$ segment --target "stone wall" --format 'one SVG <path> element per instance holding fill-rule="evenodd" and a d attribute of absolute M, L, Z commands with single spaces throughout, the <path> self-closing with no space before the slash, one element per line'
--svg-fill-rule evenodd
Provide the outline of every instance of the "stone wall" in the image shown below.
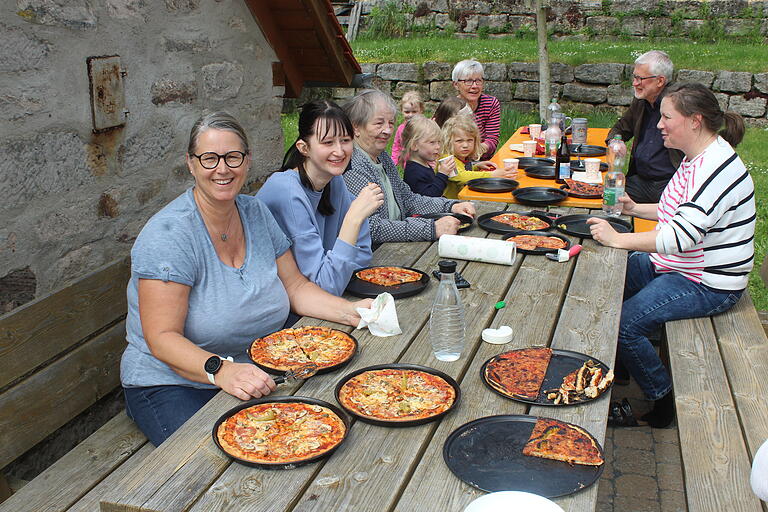
<path fill-rule="evenodd" d="M 598 107 L 623 111 L 633 97 L 631 82 L 633 66 L 621 63 L 586 64 L 577 66 L 555 63 L 550 65 L 552 85 L 552 95 L 560 101 L 568 111 L 587 113 Z M 758 73 L 723 71 L 716 72 L 682 69 L 675 72 L 676 80 L 701 82 L 714 91 L 722 108 L 740 113 L 750 124 L 767 125 L 766 106 L 768 99 L 768 73 Z M 399 99 L 406 90 L 419 90 L 431 111 L 443 98 L 456 93 L 449 78 L 454 64 L 430 61 L 423 64 L 401 63 L 363 64 L 363 72 L 374 74 L 373 85 Z M 497 97 L 503 105 L 526 111 L 538 109 L 538 63 L 491 63 L 484 63 L 485 77 L 484 92 Z M 332 94 L 339 101 L 355 94 L 354 89 L 333 89 Z"/>
<path fill-rule="evenodd" d="M 699 33 L 734 35 L 768 34 L 768 2 L 763 0 L 572 0 L 570 1 L 550 1 L 551 9 L 548 19 L 548 29 L 556 35 L 611 35 L 644 36 L 695 35 Z M 396 0 L 416 32 L 448 32 L 460 37 L 501 37 L 535 30 L 535 16 L 523 0 L 434 0 Z M 367 20 L 374 8 L 382 6 L 393 0 L 362 0 L 361 31 L 365 28 Z"/>
<path fill-rule="evenodd" d="M 250 135 L 255 163 L 248 185 L 257 182 L 267 170 L 279 166 L 283 146 L 280 119 L 282 87 L 272 87 L 271 62 L 277 59 L 242 0 L 0 0 L 0 147 L 0 282 L 5 287 L 11 282 L 28 301 L 30 287 L 38 297 L 118 257 L 124 256 L 147 219 L 193 183 L 183 158 L 191 125 L 204 109 L 227 109 L 243 123 Z M 130 111 L 124 126 L 97 135 L 93 131 L 86 57 L 118 54 L 127 73 L 124 79 L 126 108 Z M 6 310 L 21 300 L 9 293 L 0 295 Z"/>

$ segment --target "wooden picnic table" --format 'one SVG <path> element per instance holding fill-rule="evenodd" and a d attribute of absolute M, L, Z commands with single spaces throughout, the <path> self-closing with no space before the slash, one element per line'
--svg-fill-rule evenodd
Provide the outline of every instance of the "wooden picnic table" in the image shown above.
<path fill-rule="evenodd" d="M 547 416 L 582 425 L 602 443 L 605 435 L 609 396 L 574 407 L 533 407 L 500 397 L 482 383 L 479 372 L 484 361 L 501 352 L 536 344 L 585 353 L 613 365 L 627 253 L 586 240 L 580 256 L 566 263 L 555 263 L 541 256 L 519 255 L 513 266 L 460 261 L 458 269 L 472 286 L 460 291 L 465 308 L 466 347 L 458 361 L 445 363 L 434 358 L 428 336 L 428 318 L 437 282 L 433 280 L 422 294 L 396 301 L 403 334 L 379 339 L 363 329 L 354 332 L 360 343 L 360 353 L 342 370 L 314 377 L 301 384 L 282 384 L 275 394 L 315 397 L 335 404 L 334 387 L 343 376 L 365 366 L 394 362 L 421 364 L 441 370 L 459 381 L 463 393 L 458 407 L 439 421 L 413 427 L 391 428 L 354 421 L 347 439 L 330 458 L 291 470 L 263 470 L 234 463 L 212 443 L 211 430 L 216 418 L 240 401 L 222 391 L 163 444 L 137 463 L 101 498 L 101 511 L 323 511 L 440 510 L 460 511 L 482 492 L 456 478 L 442 460 L 443 443 L 451 432 L 468 421 L 497 414 L 526 414 Z M 432 272 L 439 259 L 436 242 L 386 243 L 374 253 L 374 263 L 404 265 Z M 598 484 L 556 501 L 565 511 L 594 511 L 598 492 Z M 483 328 L 510 325 L 514 330 L 514 341 L 502 346 L 481 342 L 480 335 Z M 478 213 L 499 210 L 499 203 L 480 203 Z M 464 234 L 477 237 L 495 237 L 474 226 Z M 339 325 L 303 318 L 301 324 Z M 493 306 L 501 299 L 508 305 L 498 311 Z"/>
<path fill-rule="evenodd" d="M 490 160 L 499 166 L 503 166 L 502 160 L 506 158 L 519 158 L 523 156 L 523 152 L 513 151 L 509 146 L 513 144 L 519 144 L 526 140 L 530 140 L 529 135 L 520 133 L 524 127 L 520 127 L 498 150 Z M 511 192 L 497 193 L 488 193 L 472 191 L 466 185 L 458 194 L 458 198 L 464 200 L 470 200 L 491 201 L 509 203 L 518 203 Z M 528 177 L 521 168 L 518 173 L 519 188 L 523 188 L 536 186 L 561 187 L 552 179 L 540 179 Z M 596 209 L 601 209 L 602 199 L 584 199 L 569 197 L 557 205 L 563 207 L 576 207 Z M 605 146 L 605 140 L 610 130 L 606 128 L 588 128 L 587 144 Z M 606 156 L 601 156 L 601 161 L 606 162 Z"/>

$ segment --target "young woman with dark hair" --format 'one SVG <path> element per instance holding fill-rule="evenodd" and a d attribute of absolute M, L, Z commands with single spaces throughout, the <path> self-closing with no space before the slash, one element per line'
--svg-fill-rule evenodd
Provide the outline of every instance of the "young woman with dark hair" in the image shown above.
<path fill-rule="evenodd" d="M 342 177 L 349 163 L 353 149 L 353 129 L 349 118 L 335 103 L 325 100 L 317 100 L 304 105 L 299 116 L 297 141 L 287 152 L 280 172 L 272 174 L 256 196 L 265 203 L 292 244 L 292 250 L 300 271 L 310 280 L 333 295 L 341 295 L 355 269 L 369 265 L 372 255 L 371 240 L 368 218 L 383 202 L 383 194 L 378 185 L 370 184 L 362 189 L 356 198 L 350 194 Z"/>

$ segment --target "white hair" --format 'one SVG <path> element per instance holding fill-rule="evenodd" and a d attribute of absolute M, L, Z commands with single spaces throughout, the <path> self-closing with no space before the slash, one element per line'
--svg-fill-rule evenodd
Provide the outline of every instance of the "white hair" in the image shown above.
<path fill-rule="evenodd" d="M 673 64 L 668 54 L 659 50 L 651 50 L 639 56 L 635 61 L 635 65 L 647 65 L 650 72 L 655 75 L 664 76 L 667 82 L 672 81 L 673 69 L 674 69 Z"/>
<path fill-rule="evenodd" d="M 483 78 L 484 72 L 482 64 L 474 59 L 469 59 L 458 62 L 454 67 L 452 73 L 452 81 L 456 81 L 465 79 L 472 75 L 478 74 Z"/>

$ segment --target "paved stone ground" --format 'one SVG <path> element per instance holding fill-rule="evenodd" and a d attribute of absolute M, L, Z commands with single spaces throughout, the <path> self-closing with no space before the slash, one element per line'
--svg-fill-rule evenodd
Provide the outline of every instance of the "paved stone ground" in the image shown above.
<path fill-rule="evenodd" d="M 675 422 L 670 427 L 663 429 L 653 429 L 649 427 L 619 428 L 607 427 L 605 446 L 606 466 L 599 482 L 597 512 L 687 512 L 683 481 L 678 430 Z M 646 401 L 638 386 L 633 382 L 628 386 L 613 386 L 611 400 L 620 400 L 625 397 L 629 400 L 637 417 L 650 410 L 650 402 Z"/>

